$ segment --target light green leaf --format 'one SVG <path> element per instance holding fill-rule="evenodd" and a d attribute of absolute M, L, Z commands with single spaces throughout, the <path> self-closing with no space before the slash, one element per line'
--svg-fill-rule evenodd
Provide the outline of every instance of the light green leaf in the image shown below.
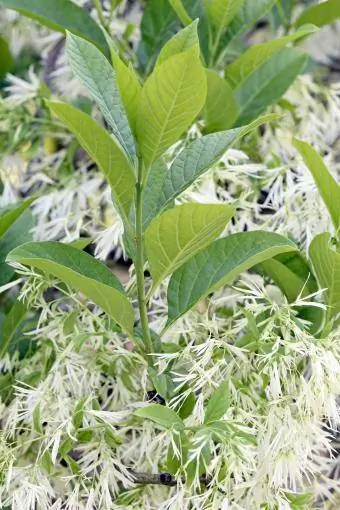
<path fill-rule="evenodd" d="M 7 207 L 3 209 L 0 209 L 0 240 L 4 236 L 11 226 L 36 199 L 35 197 L 31 197 L 31 198 L 24 200 L 18 204 L 14 204 Z"/>
<path fill-rule="evenodd" d="M 234 208 L 228 205 L 188 203 L 166 211 L 152 222 L 145 233 L 145 244 L 147 256 L 153 281 L 154 290 L 165 278 L 198 252 L 207 246 L 222 233 L 234 213 Z"/>
<path fill-rule="evenodd" d="M 92 41 L 105 52 L 107 48 L 104 36 L 99 26 L 85 9 L 80 7 L 70 0 L 40 0 L 0 0 L 0 6 L 15 10 L 23 15 L 36 20 L 54 30 L 62 32 L 68 30 L 84 38 Z"/>
<path fill-rule="evenodd" d="M 216 241 L 192 258 L 172 275 L 168 289 L 168 327 L 196 304 L 200 300 L 212 292 L 231 282 L 242 272 L 267 259 L 282 253 L 296 250 L 296 246 L 288 239 L 280 235 L 264 231 L 256 231 L 234 234 Z"/>
<path fill-rule="evenodd" d="M 207 135 L 192 142 L 185 148 L 181 151 L 172 164 L 165 178 L 161 194 L 159 198 L 157 206 L 154 210 L 154 214 L 163 210 L 181 193 L 186 189 L 200 176 L 212 167 L 223 155 L 229 148 L 244 136 L 251 131 L 262 124 L 278 118 L 274 113 L 260 118 L 248 125 L 239 128 L 217 133 Z"/>
<path fill-rule="evenodd" d="M 25 317 L 27 312 L 27 308 L 23 302 L 17 300 L 14 304 L 11 309 L 7 315 L 1 328 L 0 335 L 0 359 L 2 359 L 8 351 L 9 348 L 15 336 L 19 326 L 23 321 Z"/>
<path fill-rule="evenodd" d="M 228 409 L 230 401 L 230 394 L 229 381 L 224 381 L 214 392 L 210 398 L 208 404 L 205 414 L 204 424 L 208 424 L 221 419 L 224 415 Z"/>
<path fill-rule="evenodd" d="M 154 422 L 163 427 L 170 430 L 174 428 L 179 429 L 185 428 L 183 422 L 176 412 L 169 408 L 158 404 L 151 404 L 151 405 L 138 409 L 135 413 L 136 416 L 147 419 Z"/>
<path fill-rule="evenodd" d="M 237 37 L 248 31 L 255 23 L 269 12 L 277 1 L 278 0 L 244 0 L 243 4 L 231 22 L 225 35 L 221 40 L 220 49 L 221 51 L 226 50 L 228 45 Z"/>
<path fill-rule="evenodd" d="M 48 101 L 47 103 L 52 112 L 56 114 L 74 134 L 82 146 L 104 174 L 111 188 L 116 203 L 122 215 L 126 220 L 131 206 L 134 193 L 135 179 L 131 165 L 125 153 L 118 143 L 102 128 L 89 116 L 77 109 L 65 103 Z"/>
<path fill-rule="evenodd" d="M 295 147 L 299 152 L 302 157 L 305 164 L 311 173 L 317 186 L 321 196 L 328 210 L 336 231 L 340 230 L 340 186 L 333 177 L 326 166 L 321 157 L 307 142 L 295 139 L 293 143 Z"/>
<path fill-rule="evenodd" d="M 204 4 L 206 8 L 209 17 L 212 23 L 217 27 L 222 30 L 226 29 L 227 27 L 241 8 L 243 4 L 244 0 L 204 0 Z"/>
<path fill-rule="evenodd" d="M 181 30 L 168 41 L 163 47 L 157 59 L 155 67 L 159 66 L 171 57 L 177 54 L 185 51 L 191 49 L 189 48 L 195 47 L 198 57 L 199 55 L 199 42 L 197 30 L 198 20 L 195 20 L 188 26 Z"/>
<path fill-rule="evenodd" d="M 205 128 L 207 132 L 212 132 L 225 130 L 232 126 L 238 115 L 238 107 L 231 86 L 215 71 L 207 68 L 207 85 L 208 87 L 207 98 L 204 110 Z"/>
<path fill-rule="evenodd" d="M 332 243 L 331 237 L 329 233 L 323 233 L 316 236 L 313 240 L 309 248 L 309 254 L 314 270 L 317 279 L 321 289 L 327 289 L 325 293 L 327 307 L 326 322 L 332 319 L 338 314 L 340 313 L 340 253 L 336 251 L 336 250 Z"/>
<path fill-rule="evenodd" d="M 276 102 L 284 93 L 297 77 L 304 69 L 308 59 L 307 55 L 300 52 L 292 48 L 284 48 L 263 64 L 244 81 L 241 86 L 234 89 L 234 93 L 239 109 L 239 114 L 235 125 L 247 123 L 264 111 L 266 107 Z"/>
<path fill-rule="evenodd" d="M 178 17 L 185 26 L 191 24 L 192 20 L 185 8 L 182 2 L 182 0 L 168 0 L 170 4 L 176 13 Z"/>
<path fill-rule="evenodd" d="M 109 125 L 112 129 L 114 135 L 128 155 L 133 164 L 136 162 L 136 151 L 134 139 L 120 95 L 117 83 L 115 71 L 106 58 L 94 45 L 84 39 L 69 33 L 67 35 L 67 54 L 70 65 L 75 75 L 83 85 L 87 88 L 91 95 L 98 105 L 104 117 Z"/>
<path fill-rule="evenodd" d="M 16 247 L 32 239 L 32 231 L 34 224 L 32 213 L 27 209 L 12 225 L 0 241 L 0 286 L 7 284 L 14 275 L 14 271 L 5 261 L 8 253 Z"/>
<path fill-rule="evenodd" d="M 111 37 L 110 38 L 105 30 L 106 39 L 110 49 L 111 60 L 116 73 L 116 78 L 121 99 L 125 109 L 127 117 L 133 133 L 135 133 L 136 129 L 137 113 L 139 100 L 142 87 L 140 82 L 133 68 L 132 64 L 126 65 L 121 59 L 115 46 L 114 42 Z"/>
<path fill-rule="evenodd" d="M 237 88 L 253 74 L 259 70 L 264 63 L 268 61 L 276 54 L 290 43 L 295 42 L 317 31 L 316 27 L 312 25 L 301 27 L 301 28 L 294 33 L 265 43 L 252 46 L 246 52 L 227 67 L 225 71 L 225 77 L 228 82 L 233 88 Z"/>
<path fill-rule="evenodd" d="M 52 275 L 80 291 L 100 307 L 132 337 L 134 316 L 132 305 L 124 294 L 124 291 L 119 281 L 106 266 L 87 254 L 69 245 L 56 242 L 25 243 L 14 249 L 7 257 L 7 263 L 17 262 L 24 265 L 35 267 Z"/>
<path fill-rule="evenodd" d="M 307 23 L 312 23 L 320 27 L 331 23 L 340 17 L 340 2 L 337 0 L 329 0 L 317 5 L 312 5 L 304 10 L 296 22 L 296 26 L 299 27 Z"/>
<path fill-rule="evenodd" d="M 187 130 L 204 105 L 206 97 L 206 79 L 204 69 L 198 57 L 196 47 L 171 57 L 158 67 L 148 79 L 143 87 L 137 123 L 137 131 L 140 150 L 147 168 L 173 144 L 179 139 L 183 132 Z"/>

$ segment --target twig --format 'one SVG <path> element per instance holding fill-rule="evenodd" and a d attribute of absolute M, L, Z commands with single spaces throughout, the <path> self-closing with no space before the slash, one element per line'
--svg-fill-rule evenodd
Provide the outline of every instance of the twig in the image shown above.
<path fill-rule="evenodd" d="M 137 472 L 132 469 L 128 469 L 129 472 L 134 483 L 143 484 L 161 485 L 168 486 L 176 486 L 180 480 L 177 478 L 166 472 L 162 473 L 154 473 L 156 474 L 141 472 Z M 205 476 L 207 475 L 201 475 L 200 480 L 201 484 L 207 486 L 211 483 L 211 479 Z M 182 483 L 185 483 L 185 479 L 181 479 Z"/>

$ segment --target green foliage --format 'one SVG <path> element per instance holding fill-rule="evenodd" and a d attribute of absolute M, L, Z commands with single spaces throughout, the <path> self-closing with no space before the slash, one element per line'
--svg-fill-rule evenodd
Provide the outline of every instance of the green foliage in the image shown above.
<path fill-rule="evenodd" d="M 325 293 L 327 309 L 326 318 L 326 324 L 337 316 L 340 312 L 340 253 L 336 250 L 336 246 L 333 242 L 329 233 L 323 233 L 316 236 L 313 240 L 309 248 L 309 256 L 311 260 L 317 280 L 321 289 L 325 289 Z"/>
<path fill-rule="evenodd" d="M 28 199 L 24 200 L 18 204 L 12 205 L 0 210 L 0 241 L 6 233 L 15 222 L 32 203 L 36 199 L 33 197 Z"/>
<path fill-rule="evenodd" d="M 185 51 L 195 47 L 198 55 L 199 51 L 199 44 L 198 40 L 197 33 L 198 20 L 197 19 L 185 28 L 181 30 L 168 41 L 163 47 L 157 59 L 156 63 L 156 67 L 163 63 L 169 58 L 177 54 Z"/>
<path fill-rule="evenodd" d="M 238 12 L 242 6 L 244 0 L 203 0 L 209 17 L 214 26 L 218 28 L 221 31 L 225 30 L 230 23 Z"/>
<path fill-rule="evenodd" d="M 10 351 L 14 343 L 17 332 L 19 327 L 22 323 L 27 313 L 27 308 L 25 304 L 20 301 L 16 301 L 9 312 L 6 316 L 3 322 L 0 327 L 0 359 L 4 358 L 5 354 Z"/>
<path fill-rule="evenodd" d="M 133 309 L 121 285 L 115 276 L 102 264 L 94 259 L 89 255 L 71 246 L 53 242 L 42 242 L 38 243 L 27 243 L 13 250 L 7 257 L 7 262 L 17 262 L 35 267 L 64 281 L 86 295 L 97 304 L 116 322 L 129 334 L 132 335 L 133 323 Z"/>
<path fill-rule="evenodd" d="M 207 71 L 207 98 L 204 110 L 205 128 L 206 132 L 212 132 L 221 131 L 230 128 L 234 123 L 238 115 L 238 107 L 231 87 L 226 80 L 221 77 L 216 71 L 208 69 Z"/>
<path fill-rule="evenodd" d="M 121 99 L 117 82 L 114 70 L 106 58 L 94 45 L 83 39 L 72 34 L 68 33 L 67 38 L 67 53 L 70 65 L 75 75 L 80 81 L 89 91 L 94 100 L 98 105 L 105 119 L 112 130 L 116 138 L 128 155 L 133 163 L 135 163 L 136 157 L 135 143 Z"/>
<path fill-rule="evenodd" d="M 312 23 L 319 27 L 321 27 L 334 21 L 340 17 L 340 5 L 338 0 L 328 0 L 318 5 L 312 5 L 302 12 L 302 13 L 296 22 L 296 26 L 299 27 L 307 23 Z"/>
<path fill-rule="evenodd" d="M 189 25 L 192 21 L 192 20 L 185 8 L 182 2 L 182 0 L 169 0 L 169 2 L 176 13 L 178 17 L 184 25 Z"/>
<path fill-rule="evenodd" d="M 12 55 L 11 55 L 8 43 L 4 38 L 0 37 L 0 80 L 4 77 L 7 72 L 10 72 L 14 64 L 14 61 Z"/>
<path fill-rule="evenodd" d="M 307 143 L 300 140 L 295 140 L 294 145 L 301 155 L 303 160 L 313 177 L 323 200 L 328 210 L 336 231 L 339 231 L 340 227 L 340 185 L 338 184 L 330 173 L 319 154 Z"/>
<path fill-rule="evenodd" d="M 150 420 L 163 427 L 167 429 L 177 429 L 179 430 L 184 428 L 183 422 L 176 412 L 169 408 L 168 407 L 156 404 L 151 404 L 151 405 L 138 409 L 135 413 L 136 416 Z"/>
<path fill-rule="evenodd" d="M 0 6 L 18 11 L 19 13 L 36 20 L 50 28 L 63 32 L 68 30 L 84 38 L 94 42 L 103 52 L 107 48 L 104 35 L 100 28 L 95 22 L 87 11 L 78 6 L 70 0 L 58 0 L 57 4 L 55 0 L 0 0 Z"/>
<path fill-rule="evenodd" d="M 204 423 L 208 425 L 209 424 L 216 421 L 221 419 L 224 415 L 228 409 L 229 405 L 230 399 L 229 381 L 224 381 L 212 395 L 209 400 L 205 415 Z"/>
<path fill-rule="evenodd" d="M 153 281 L 154 290 L 169 275 L 186 262 L 190 258 L 207 246 L 223 232 L 234 213 L 233 207 L 227 205 L 199 204 L 185 204 L 165 212 L 156 218 L 150 225 L 145 233 L 146 253 L 148 258 Z"/>
<path fill-rule="evenodd" d="M 263 261 L 279 254 L 296 250 L 296 245 L 282 236 L 263 231 L 234 234 L 216 241 L 195 256 L 175 272 L 171 278 L 168 289 L 168 327 L 194 306 L 197 302 L 224 285 L 231 283 L 234 278 L 242 272 Z"/>
<path fill-rule="evenodd" d="M 204 69 L 197 54 L 197 47 L 192 47 L 191 49 L 171 57 L 158 67 L 154 71 L 145 84 L 142 90 L 137 123 L 137 137 L 142 157 L 147 168 L 173 144 L 190 126 L 204 105 L 206 97 L 206 82 Z"/>
<path fill-rule="evenodd" d="M 133 200 L 135 179 L 132 166 L 125 153 L 117 141 L 102 128 L 89 116 L 77 109 L 65 103 L 48 101 L 47 103 L 52 112 L 58 116 L 75 135 L 82 146 L 96 163 L 103 173 L 111 187 L 115 203 L 126 221 Z"/>

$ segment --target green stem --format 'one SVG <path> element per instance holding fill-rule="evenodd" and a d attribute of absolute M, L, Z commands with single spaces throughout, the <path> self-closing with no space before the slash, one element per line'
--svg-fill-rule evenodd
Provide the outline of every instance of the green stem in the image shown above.
<path fill-rule="evenodd" d="M 99 20 L 102 25 L 109 34 L 110 35 L 108 24 L 105 18 L 102 7 L 101 2 L 101 0 L 93 0 L 94 4 L 96 8 Z"/>
<path fill-rule="evenodd" d="M 142 224 L 142 193 L 143 189 L 142 180 L 142 167 L 140 163 L 139 167 L 138 180 L 136 190 L 136 255 L 135 266 L 137 285 L 137 292 L 140 315 L 141 325 L 143 333 L 143 338 L 146 349 L 148 353 L 153 352 L 153 347 L 147 313 L 147 309 L 145 289 L 144 270 L 144 244 Z"/>

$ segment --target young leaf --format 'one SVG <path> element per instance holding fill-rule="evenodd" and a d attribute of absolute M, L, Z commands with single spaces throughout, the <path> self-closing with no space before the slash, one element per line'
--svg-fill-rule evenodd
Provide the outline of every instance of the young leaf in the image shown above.
<path fill-rule="evenodd" d="M 14 304 L 11 309 L 7 315 L 1 328 L 0 335 L 0 359 L 2 359 L 8 351 L 10 345 L 20 325 L 23 321 L 25 317 L 27 312 L 27 308 L 23 302 L 17 300 Z"/>
<path fill-rule="evenodd" d="M 159 197 L 157 205 L 154 209 L 155 215 L 166 208 L 179 195 L 186 189 L 200 176 L 212 167 L 223 155 L 230 147 L 248 133 L 260 125 L 271 120 L 277 119 L 278 115 L 272 114 L 258 119 L 248 125 L 235 129 L 207 135 L 192 142 L 185 148 L 181 151 L 172 164 L 170 169 L 166 175 L 161 193 Z"/>
<path fill-rule="evenodd" d="M 58 0 L 57 6 L 55 0 L 0 0 L 0 5 L 3 7 L 16 10 L 23 15 L 36 20 L 50 28 L 62 32 L 67 30 L 93 42 L 105 52 L 107 48 L 105 38 L 100 28 L 87 11 L 86 9 L 80 7 L 70 0 Z"/>
<path fill-rule="evenodd" d="M 38 242 L 36 243 L 27 243 L 16 248 L 7 256 L 7 263 L 18 262 L 24 265 L 33 266 L 54 276 L 77 289 L 99 306 L 117 323 L 129 334 L 132 335 L 134 318 L 133 308 L 126 296 L 120 283 L 107 267 L 86 253 L 80 251 L 72 246 L 56 242 Z"/>
<path fill-rule="evenodd" d="M 206 8 L 209 17 L 211 21 L 221 32 L 227 28 L 227 27 L 241 8 L 243 4 L 244 0 L 204 0 L 204 4 Z"/>
<path fill-rule="evenodd" d="M 210 398 L 208 404 L 205 414 L 204 424 L 208 424 L 221 419 L 226 412 L 229 406 L 230 398 L 229 381 L 224 381 L 214 392 Z"/>
<path fill-rule="evenodd" d="M 327 307 L 326 322 L 330 321 L 333 318 L 340 313 L 340 253 L 336 251 L 332 244 L 330 233 L 323 233 L 316 236 L 313 240 L 309 248 L 309 254 L 314 270 L 317 279 L 321 289 L 327 289 L 325 293 Z"/>
<path fill-rule="evenodd" d="M 185 26 L 190 24 L 192 21 L 182 2 L 182 0 L 168 0 L 178 17 Z"/>
<path fill-rule="evenodd" d="M 230 86 L 216 71 L 209 69 L 206 70 L 207 76 L 207 100 L 204 108 L 205 130 L 208 132 L 212 132 L 225 130 L 232 126 L 238 115 L 238 106 L 234 97 L 232 88 Z"/>
<path fill-rule="evenodd" d="M 169 430 L 174 428 L 179 429 L 184 429 L 184 424 L 183 422 L 176 412 L 169 408 L 158 404 L 151 404 L 151 405 L 138 409 L 135 413 L 136 416 L 147 419 L 156 423 Z"/>
<path fill-rule="evenodd" d="M 0 241 L 0 286 L 4 285 L 10 281 L 15 272 L 5 261 L 8 253 L 21 244 L 31 240 L 32 236 L 31 232 L 34 226 L 33 216 L 29 210 L 26 210 L 12 225 Z"/>
<path fill-rule="evenodd" d="M 188 203 L 166 211 L 152 222 L 145 233 L 145 243 L 147 256 L 153 281 L 154 290 L 165 278 L 198 252 L 207 246 L 222 233 L 234 213 L 234 207 L 226 205 L 202 204 Z"/>
<path fill-rule="evenodd" d="M 297 20 L 295 25 L 298 27 L 307 23 L 312 23 L 320 27 L 321 27 L 334 21 L 340 17 L 340 2 L 337 0 L 329 0 L 317 5 L 312 5 L 305 9 Z"/>
<path fill-rule="evenodd" d="M 282 253 L 296 250 L 296 246 L 288 239 L 280 235 L 264 231 L 253 231 L 234 234 L 216 241 L 192 258 L 172 275 L 168 289 L 168 327 L 208 294 L 231 282 L 242 272 L 267 259 Z"/>
<path fill-rule="evenodd" d="M 33 197 L 22 201 L 18 204 L 11 205 L 3 209 L 0 209 L 0 241 L 12 225 L 34 201 L 36 197 Z"/>
<path fill-rule="evenodd" d="M 340 230 L 340 186 L 333 177 L 326 166 L 321 157 L 307 142 L 295 139 L 293 143 L 295 147 L 299 152 L 302 157 L 305 164 L 311 173 L 317 186 L 321 196 L 328 210 L 336 231 Z"/>
<path fill-rule="evenodd" d="M 252 46 L 246 52 L 227 67 L 225 71 L 225 77 L 228 82 L 233 88 L 237 88 L 254 73 L 260 71 L 262 66 L 272 58 L 276 54 L 290 43 L 297 41 L 317 31 L 316 27 L 312 25 L 307 25 L 309 26 L 302 27 L 294 33 L 265 43 Z"/>
<path fill-rule="evenodd" d="M 236 125 L 240 125 L 249 122 L 263 112 L 266 107 L 276 102 L 304 69 L 308 59 L 307 55 L 298 51 L 293 48 L 284 48 L 267 61 L 254 72 L 238 87 L 233 91 L 239 108 L 239 112 Z"/>
<path fill-rule="evenodd" d="M 136 160 L 136 151 L 134 139 L 131 130 L 121 99 L 117 83 L 115 71 L 106 58 L 94 45 L 84 39 L 69 33 L 67 35 L 67 54 L 70 65 L 75 75 L 83 85 L 87 88 L 91 95 L 98 105 L 104 117 L 109 125 L 112 129 L 115 136 L 128 155 L 133 164 Z"/>
<path fill-rule="evenodd" d="M 188 26 L 181 30 L 166 43 L 163 47 L 157 59 L 155 67 L 159 66 L 171 57 L 179 53 L 181 53 L 195 46 L 197 52 L 197 56 L 199 56 L 199 43 L 198 36 L 197 32 L 198 20 L 195 20 Z"/>
<path fill-rule="evenodd" d="M 147 80 L 142 91 L 137 124 L 137 131 L 140 150 L 147 168 L 173 144 L 191 124 L 204 105 L 206 96 L 206 79 L 204 69 L 197 55 L 197 49 L 194 47 L 189 50 L 171 57 L 158 67 Z"/>
<path fill-rule="evenodd" d="M 89 116 L 77 109 L 65 103 L 48 101 L 47 104 L 53 113 L 57 115 L 74 134 L 82 146 L 96 163 L 104 174 L 111 188 L 116 203 L 125 220 L 128 215 L 132 202 L 134 191 L 135 179 L 130 162 L 118 143 L 102 128 Z"/>

